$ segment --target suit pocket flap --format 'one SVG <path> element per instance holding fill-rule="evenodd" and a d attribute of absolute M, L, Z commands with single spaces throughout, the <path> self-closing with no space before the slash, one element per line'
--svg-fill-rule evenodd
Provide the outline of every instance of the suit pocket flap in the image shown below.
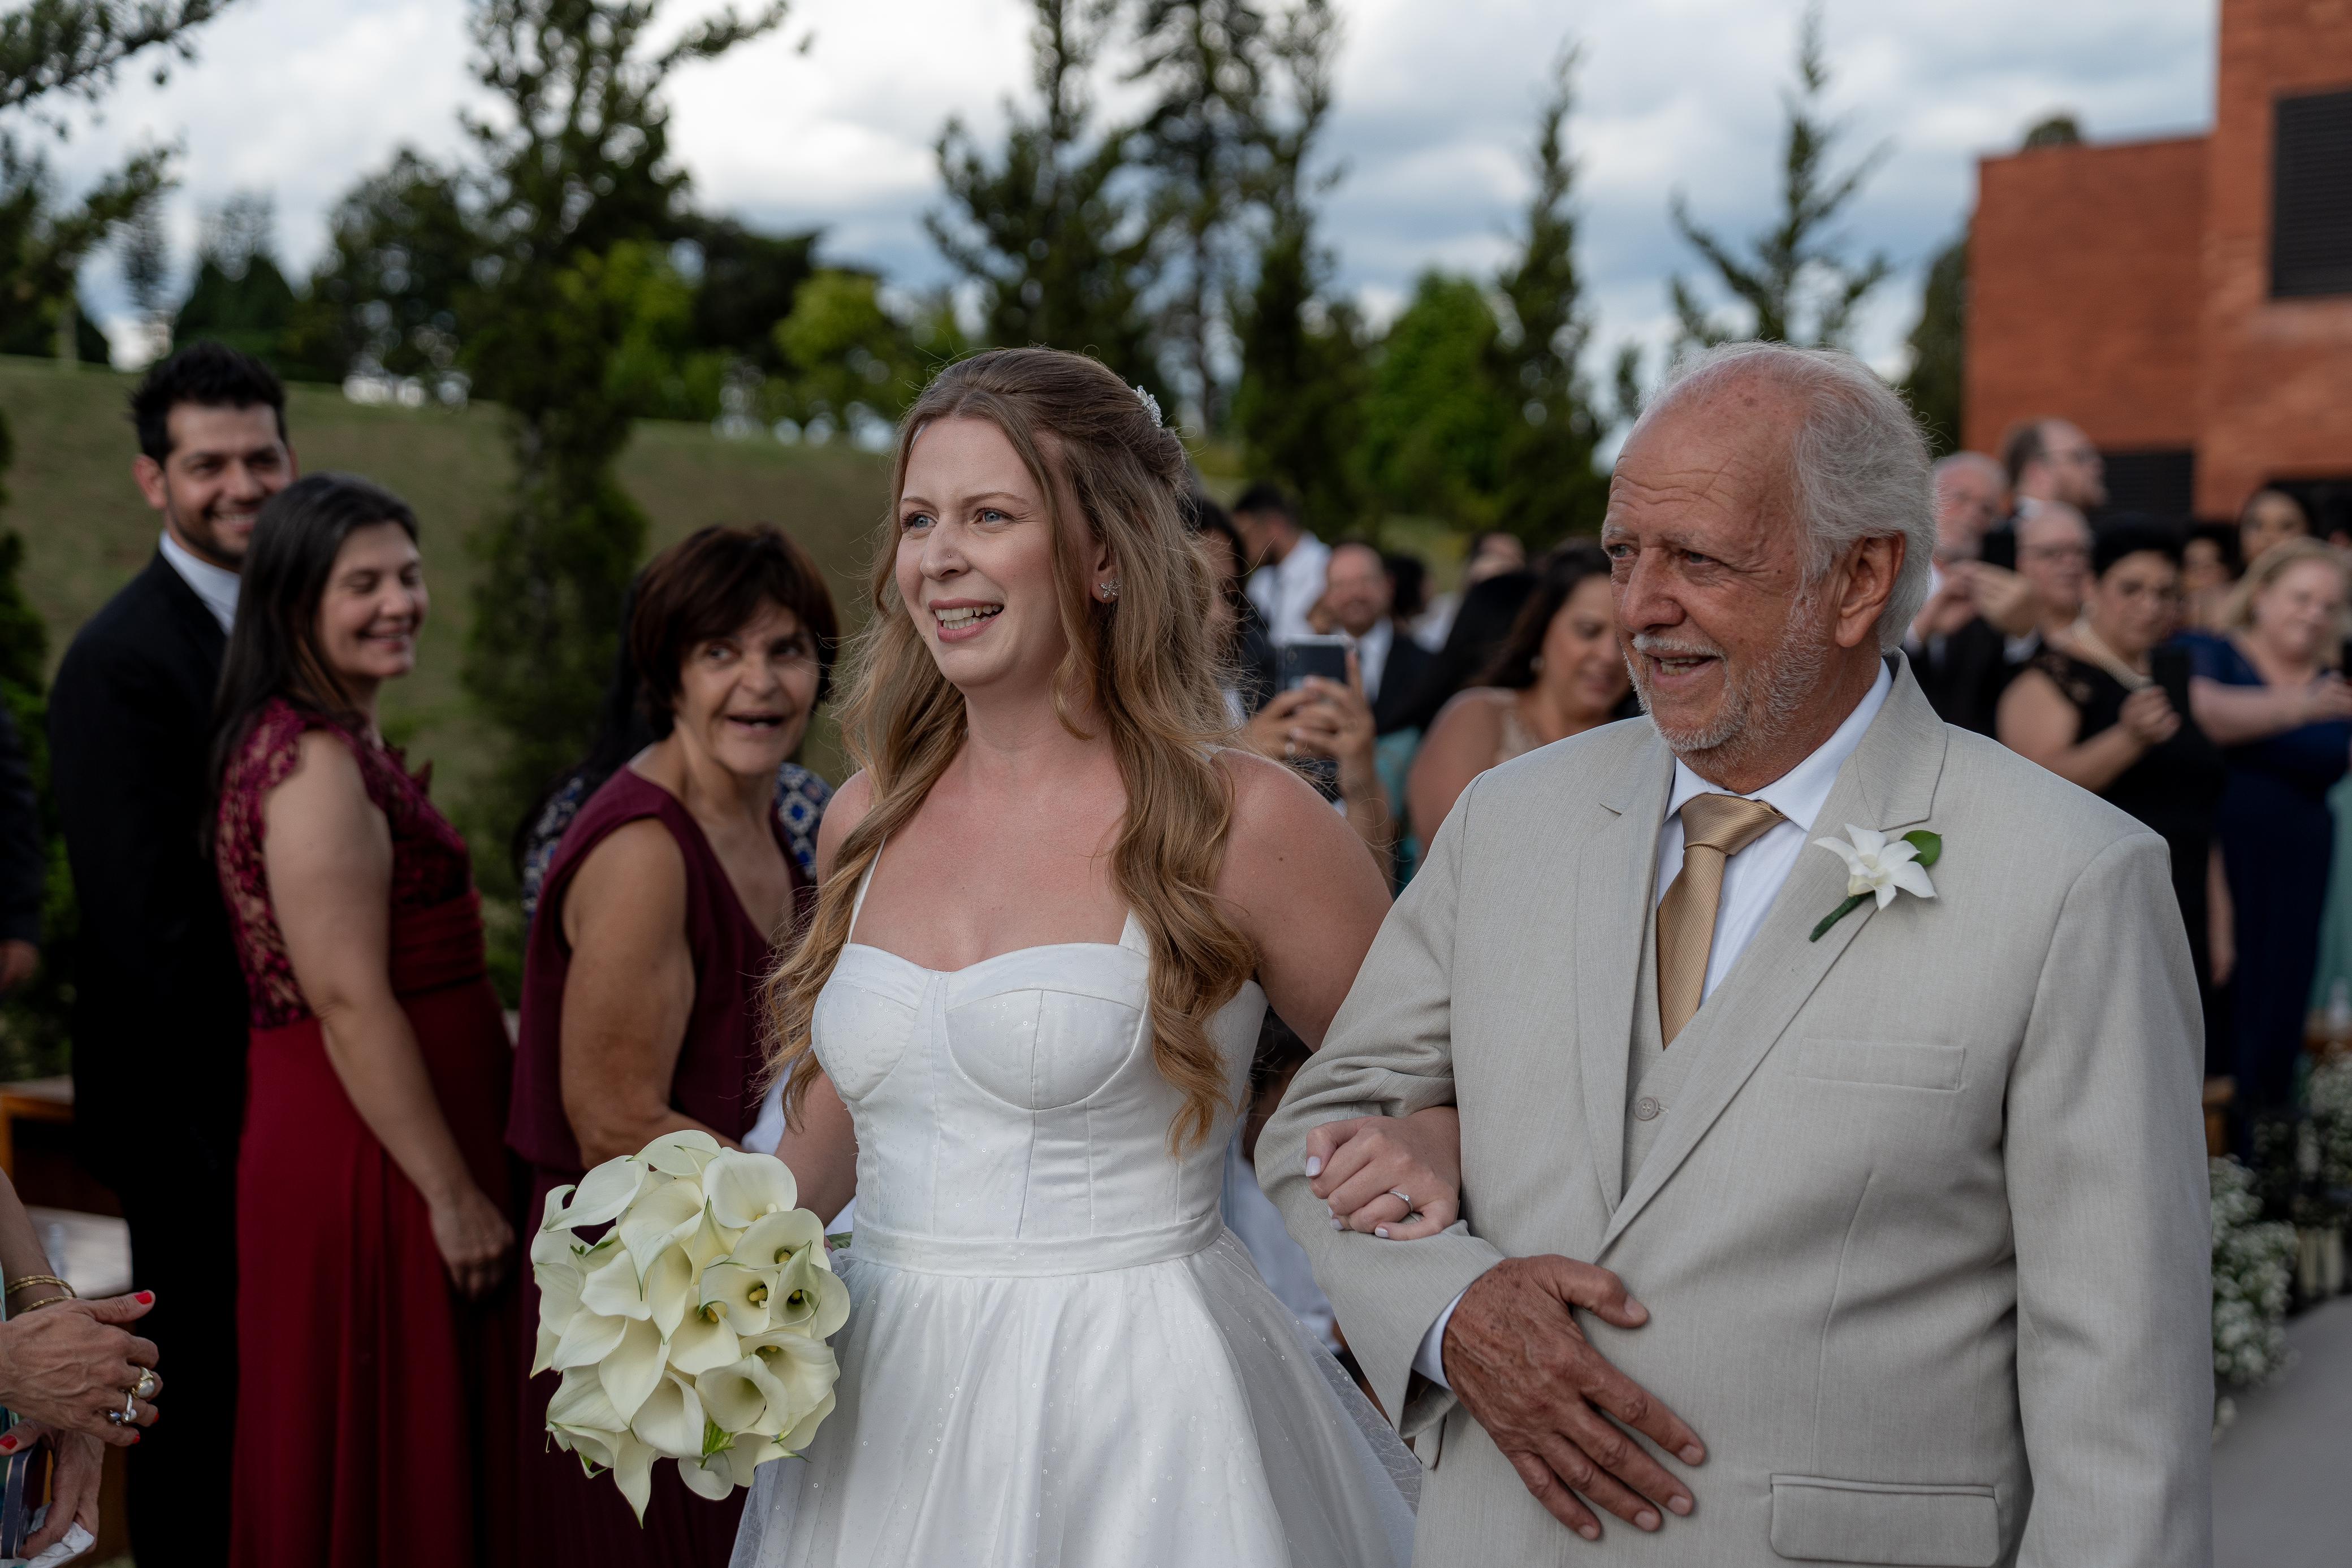
<path fill-rule="evenodd" d="M 1961 1086 L 1964 1049 L 1960 1046 L 1813 1037 L 1801 1041 L 1796 1062 L 1797 1074 L 1811 1079 L 1947 1091 L 1958 1090 Z"/>
<path fill-rule="evenodd" d="M 1801 1561 L 1897 1565 L 1903 1568 L 1990 1568 L 2000 1556 L 2000 1525 L 1994 1490 L 1990 1486 L 1881 1483 L 1796 1476 L 1773 1476 L 1770 1544 L 1778 1557 Z"/>

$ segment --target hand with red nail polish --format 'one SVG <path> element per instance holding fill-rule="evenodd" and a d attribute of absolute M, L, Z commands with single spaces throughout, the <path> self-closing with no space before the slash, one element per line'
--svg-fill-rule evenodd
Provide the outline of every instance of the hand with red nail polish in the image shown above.
<path fill-rule="evenodd" d="M 159 1361 L 155 1345 L 127 1328 L 152 1310 L 153 1292 L 142 1292 L 145 1301 L 134 1296 L 58 1302 L 0 1322 L 0 1404 L 30 1422 L 122 1448 L 137 1440 L 133 1427 L 110 1423 L 108 1414 L 124 1411 L 128 1394 Z M 157 1412 L 152 1398 L 130 1403 L 135 1426 L 152 1423 Z"/>

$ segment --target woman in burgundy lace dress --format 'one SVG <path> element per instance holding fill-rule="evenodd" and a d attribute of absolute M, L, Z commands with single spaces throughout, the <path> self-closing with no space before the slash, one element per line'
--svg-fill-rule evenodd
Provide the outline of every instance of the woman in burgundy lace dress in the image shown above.
<path fill-rule="evenodd" d="M 486 977 L 478 903 L 464 843 L 376 729 L 379 686 L 410 671 L 426 603 L 411 510 L 394 496 L 347 476 L 316 475 L 289 486 L 265 507 L 254 533 L 222 684 L 215 854 L 252 999 L 247 1096 L 237 1201 L 238 1396 L 232 1487 L 232 1561 L 241 1568 L 492 1568 L 513 1561 L 511 1506 L 518 1382 L 511 1192 L 501 1146 L 510 1061 L 499 1002 Z"/>

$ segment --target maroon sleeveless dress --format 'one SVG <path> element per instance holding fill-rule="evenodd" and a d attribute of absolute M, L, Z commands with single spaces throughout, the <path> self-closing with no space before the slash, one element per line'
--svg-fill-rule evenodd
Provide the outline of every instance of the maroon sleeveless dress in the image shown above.
<path fill-rule="evenodd" d="M 658 819 L 680 848 L 687 877 L 687 937 L 696 971 L 696 994 L 673 1079 L 670 1105 L 724 1137 L 740 1141 L 758 1116 L 762 1058 L 757 990 L 772 961 L 772 943 L 744 910 L 715 852 L 682 801 L 625 766 L 583 807 L 554 852 L 527 942 L 521 1015 L 508 1142 L 532 1167 L 530 1197 L 517 1227 L 526 1239 L 536 1230 L 549 1191 L 582 1178 L 582 1157 L 562 1104 L 560 1078 L 562 1012 L 572 954 L 562 936 L 562 911 L 570 882 L 589 853 L 618 827 L 645 818 Z M 665 1568 L 726 1568 L 746 1494 L 714 1502 L 688 1491 L 669 1461 L 658 1462 L 642 1529 L 610 1476 L 587 1477 L 577 1456 L 552 1448 L 545 1432 L 545 1413 L 561 1377 L 551 1372 L 530 1382 L 522 1404 L 520 1563 L 527 1568 L 593 1568 L 661 1564 Z M 769 821 L 792 878 L 794 926 L 805 920 L 814 899 L 773 814 Z M 521 1345 L 530 1363 L 539 1308 L 536 1287 L 526 1280 Z"/>
<path fill-rule="evenodd" d="M 513 1560 L 512 1504 L 517 1404 L 517 1291 L 511 1281 L 482 1301 L 467 1302 L 451 1290 L 424 1200 L 353 1107 L 326 1052 L 320 1026 L 297 986 L 270 899 L 263 858 L 262 800 L 296 769 L 302 734 L 325 729 L 352 748 L 369 797 L 389 823 L 394 858 L 388 959 L 394 991 L 411 1024 L 442 1113 L 477 1182 L 498 1202 L 513 1190 L 500 1134 L 511 1059 L 499 1002 L 486 976 L 480 912 L 466 845 L 391 749 L 279 700 L 266 706 L 223 780 L 215 861 L 246 975 L 251 1009 L 246 1124 L 237 1172 L 238 1399 L 233 1458 L 231 1562 L 240 1568 L 496 1568 Z"/>

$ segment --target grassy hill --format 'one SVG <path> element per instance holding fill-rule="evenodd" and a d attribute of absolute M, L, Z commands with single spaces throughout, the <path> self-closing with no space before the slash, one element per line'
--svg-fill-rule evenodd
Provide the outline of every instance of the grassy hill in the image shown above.
<path fill-rule="evenodd" d="M 503 499 L 510 474 L 499 409 L 482 404 L 462 411 L 357 406 L 331 388 L 289 388 L 289 428 L 304 470 L 338 469 L 362 474 L 404 496 L 418 511 L 432 608 L 415 674 L 388 687 L 383 702 L 387 733 L 408 747 L 411 762 L 434 762 L 436 799 L 462 809 L 484 758 L 485 737 L 471 717 L 457 679 L 477 569 L 466 540 Z M 136 450 L 126 411 L 132 378 L 91 367 L 63 371 L 54 361 L 0 357 L 0 404 L 15 437 L 16 461 L 3 479 L 11 498 L 0 519 L 26 539 L 26 591 L 47 623 L 52 672 L 79 626 L 151 558 L 161 525 L 141 498 L 129 472 Z M 872 528 L 887 503 L 887 459 L 840 446 L 787 447 L 764 440 L 729 441 L 697 424 L 644 423 L 619 465 L 624 483 L 649 516 L 654 549 L 707 523 L 773 522 L 801 539 L 826 570 L 845 618 L 855 619 Z M 812 738 L 810 764 L 838 779 L 829 726 Z M 476 844 L 478 860 L 503 854 L 503 845 Z"/>

